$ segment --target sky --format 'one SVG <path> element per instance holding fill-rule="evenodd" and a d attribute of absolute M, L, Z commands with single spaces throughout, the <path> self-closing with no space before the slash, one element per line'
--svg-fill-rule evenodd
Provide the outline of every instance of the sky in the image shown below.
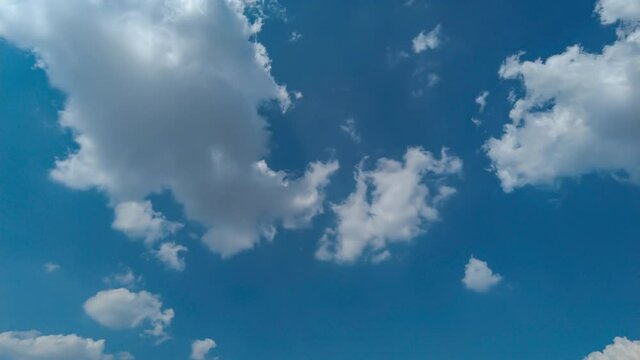
<path fill-rule="evenodd" d="M 380 1 L 198 0 L 7 0 L 0 2 L 0 360 L 249 359 L 405 359 L 640 360 L 640 99 L 640 0 L 519 0 L 384 0 Z"/>

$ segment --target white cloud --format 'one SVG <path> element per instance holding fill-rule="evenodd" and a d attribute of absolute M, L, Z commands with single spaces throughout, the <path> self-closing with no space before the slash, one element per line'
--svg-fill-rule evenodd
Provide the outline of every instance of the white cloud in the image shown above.
<path fill-rule="evenodd" d="M 448 175 L 460 173 L 463 163 L 458 157 L 449 156 L 444 149 L 439 160 L 419 147 L 408 148 L 402 161 L 383 158 L 378 160 L 376 168 L 369 171 L 362 170 L 362 164 L 357 170 L 355 176 L 356 188 L 343 203 L 333 205 L 332 208 L 337 217 L 337 226 L 326 231 L 320 242 L 320 246 L 316 253 L 317 259 L 345 263 L 353 262 L 364 254 L 374 261 L 389 258 L 385 253 L 391 243 L 408 242 L 425 231 L 425 224 L 439 220 L 438 207 L 455 192 L 453 188 L 443 184 L 442 180 Z"/>
<path fill-rule="evenodd" d="M 433 30 L 425 34 L 425 31 L 421 31 L 412 41 L 412 46 L 414 53 L 418 54 L 423 52 L 427 50 L 431 50 L 435 49 L 439 46 L 441 41 L 440 38 L 441 29 L 441 25 L 437 25 Z"/>
<path fill-rule="evenodd" d="M 472 117 L 471 120 L 472 123 L 477 127 L 481 126 L 482 124 L 482 120 L 476 117 Z"/>
<path fill-rule="evenodd" d="M 121 272 L 112 274 L 108 276 L 103 279 L 104 283 L 110 286 L 120 286 L 128 288 L 135 288 L 143 283 L 143 277 L 140 275 L 136 276 L 132 270 L 127 268 Z"/>
<path fill-rule="evenodd" d="M 588 53 L 578 46 L 571 46 L 564 52 L 544 60 L 522 61 L 519 55 L 509 57 L 500 69 L 500 75 L 507 79 L 517 79 L 523 82 L 525 95 L 514 103 L 510 116 L 512 123 L 505 125 L 503 137 L 488 139 L 485 148 L 504 190 L 508 192 L 525 185 L 552 185 L 562 178 L 574 178 L 590 173 L 607 173 L 640 185 L 640 104 L 637 100 L 640 96 L 640 29 L 628 26 L 620 29 L 618 40 L 607 46 L 599 53 Z M 632 8 L 639 6 L 637 1 L 612 1 L 599 2 L 599 11 L 605 22 L 621 16 L 625 19 L 638 20 L 633 13 L 620 14 L 618 5 L 628 4 Z"/>
<path fill-rule="evenodd" d="M 487 99 L 490 93 L 488 92 L 490 91 L 483 91 L 475 100 L 476 104 L 479 106 L 479 113 L 483 113 L 487 104 Z"/>
<path fill-rule="evenodd" d="M 431 73 L 427 75 L 427 86 L 429 87 L 433 87 L 439 83 L 440 81 L 440 77 L 439 75 L 434 73 Z"/>
<path fill-rule="evenodd" d="M 360 143 L 361 141 L 361 137 L 356 127 L 355 120 L 354 118 L 349 118 L 345 120 L 345 121 L 341 126 L 340 124 L 340 129 L 345 133 L 356 143 Z"/>
<path fill-rule="evenodd" d="M 43 265 L 44 270 L 48 273 L 52 273 L 59 270 L 60 269 L 60 265 L 56 263 L 50 262 L 48 262 Z"/>
<path fill-rule="evenodd" d="M 492 270 L 488 266 L 487 262 L 471 257 L 465 268 L 465 274 L 462 281 L 467 289 L 478 292 L 486 292 L 495 286 L 502 280 L 502 276 L 498 274 L 494 274 Z"/>
<path fill-rule="evenodd" d="M 105 340 L 94 340 L 90 338 L 84 338 L 74 334 L 68 335 L 41 335 L 38 331 L 18 332 L 10 331 L 0 333 L 0 358 L 23 360 L 112 360 L 119 359 L 124 360 L 133 358 L 129 353 L 123 353 L 115 356 L 104 353 L 105 347 Z"/>
<path fill-rule="evenodd" d="M 190 359 L 195 360 L 205 360 L 208 353 L 212 349 L 216 347 L 215 341 L 209 338 L 201 340 L 196 340 L 192 342 L 192 349 Z"/>
<path fill-rule="evenodd" d="M 163 305 L 158 296 L 150 293 L 146 291 L 134 292 L 124 288 L 118 288 L 99 292 L 84 303 L 84 310 L 89 316 L 102 325 L 107 327 L 116 329 L 135 328 L 148 323 L 151 327 L 143 331 L 145 335 L 156 337 L 159 343 L 170 338 L 165 331 L 166 327 L 170 326 L 174 315 L 173 309 L 162 309 Z"/>
<path fill-rule="evenodd" d="M 269 134 L 267 120 L 258 114 L 257 108 L 275 102 L 284 110 L 292 103 L 286 88 L 278 84 L 270 74 L 271 62 L 265 47 L 256 41 L 255 33 L 260 27 L 250 22 L 244 14 L 245 10 L 260 3 L 237 0 L 89 1 L 7 0 L 0 2 L 0 35 L 20 47 L 34 52 L 53 86 L 67 93 L 67 102 L 60 118 L 61 125 L 72 131 L 79 148 L 57 162 L 51 174 L 53 179 L 74 189 L 96 188 L 105 192 L 113 205 L 131 202 L 140 203 L 150 194 L 168 190 L 183 207 L 187 218 L 199 222 L 208 230 L 204 239 L 211 249 L 226 256 L 254 247 L 262 239 L 263 229 L 281 225 L 303 226 L 322 210 L 323 191 L 338 162 L 313 163 L 301 178 L 269 169 L 262 160 L 269 154 Z M 139 229 L 133 224 L 133 233 L 142 236 L 144 227 Z"/>
<path fill-rule="evenodd" d="M 384 251 L 375 255 L 371 258 L 371 262 L 375 264 L 377 264 L 383 262 L 387 260 L 391 257 L 391 253 L 387 250 Z"/>
<path fill-rule="evenodd" d="M 603 24 L 611 24 L 620 20 L 624 22 L 635 22 L 640 21 L 640 2 L 636 0 L 599 0 L 596 6 L 596 11 L 600 16 Z"/>
<path fill-rule="evenodd" d="M 635 360 L 640 359 L 640 341 L 631 341 L 626 338 L 620 337 L 616 337 L 613 344 L 606 346 L 602 352 L 593 352 L 583 359 L 585 360 Z"/>
<path fill-rule="evenodd" d="M 160 261 L 164 263 L 166 267 L 180 272 L 184 270 L 185 266 L 185 262 L 184 255 L 187 251 L 187 247 L 172 242 L 168 242 L 161 245 L 158 250 L 154 250 L 153 253 Z"/>
<path fill-rule="evenodd" d="M 150 201 L 145 201 L 137 202 L 131 201 L 118 204 L 115 208 L 115 217 L 112 226 L 115 229 L 123 232 L 129 236 L 135 238 L 143 238 L 148 245 L 152 244 L 158 240 L 174 233 L 183 226 L 178 223 L 169 221 L 160 213 L 153 210 L 152 205 Z"/>

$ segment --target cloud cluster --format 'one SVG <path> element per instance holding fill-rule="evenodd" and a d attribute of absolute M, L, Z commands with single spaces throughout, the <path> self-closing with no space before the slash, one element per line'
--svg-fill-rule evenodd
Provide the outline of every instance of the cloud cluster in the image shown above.
<path fill-rule="evenodd" d="M 613 344 L 607 345 L 602 352 L 593 352 L 583 359 L 585 360 L 635 360 L 640 359 L 640 341 L 630 341 L 629 339 L 621 337 L 616 337 Z"/>
<path fill-rule="evenodd" d="M 488 266 L 487 262 L 471 257 L 465 268 L 465 274 L 462 280 L 463 283 L 467 289 L 477 292 L 486 292 L 501 282 L 502 276 L 494 273 Z"/>
<path fill-rule="evenodd" d="M 118 288 L 99 292 L 87 300 L 84 304 L 84 309 L 87 314 L 101 325 L 111 328 L 116 329 L 136 328 L 144 324 L 149 324 L 151 328 L 144 330 L 143 334 L 154 337 L 160 342 L 164 341 L 170 338 L 165 329 L 170 325 L 175 314 L 173 309 L 163 309 L 163 305 L 158 296 L 150 293 L 146 291 L 134 292 L 124 288 Z"/>
<path fill-rule="evenodd" d="M 320 241 L 320 246 L 316 253 L 318 259 L 327 261 L 331 260 L 343 263 L 353 262 L 363 255 L 369 256 L 374 263 L 388 259 L 390 255 L 386 248 L 393 243 L 408 242 L 425 231 L 425 224 L 439 220 L 438 208 L 445 200 L 455 193 L 455 189 L 442 183 L 443 178 L 461 171 L 462 161 L 443 150 L 440 159 L 418 147 L 407 148 L 403 161 L 384 158 L 378 160 L 376 168 L 368 171 L 358 168 L 355 175 L 356 188 L 342 204 L 333 204 L 332 209 L 337 218 L 336 228 L 327 229 Z"/>
<path fill-rule="evenodd" d="M 604 24 L 620 20 L 627 24 L 618 30 L 619 38 L 596 54 L 586 52 L 579 46 L 571 46 L 565 52 L 552 56 L 545 60 L 523 61 L 520 55 L 509 57 L 500 69 L 500 76 L 506 79 L 519 79 L 523 84 L 524 96 L 516 101 L 510 113 L 511 123 L 504 126 L 504 134 L 499 138 L 491 138 L 484 146 L 504 190 L 508 192 L 525 185 L 552 185 L 559 179 L 597 172 L 610 174 L 620 179 L 640 185 L 640 101 L 640 31 L 638 27 L 640 5 L 637 1 L 621 0 L 601 0 L 596 7 Z"/>
<path fill-rule="evenodd" d="M 8 0 L 0 2 L 0 35 L 21 48 L 33 51 L 53 86 L 67 93 L 67 101 L 60 117 L 60 124 L 73 133 L 77 148 L 58 160 L 51 174 L 53 179 L 74 189 L 98 188 L 107 194 L 116 210 L 115 228 L 151 243 L 176 229 L 175 225 L 153 210 L 145 200 L 148 195 L 168 190 L 184 208 L 187 217 L 200 223 L 208 229 L 203 241 L 214 251 L 226 256 L 254 247 L 262 238 L 273 236 L 276 226 L 295 227 L 306 225 L 313 216 L 322 211 L 323 189 L 338 166 L 337 162 L 313 162 L 301 177 L 270 169 L 264 160 L 268 155 L 269 132 L 267 122 L 257 109 L 278 106 L 285 111 L 291 104 L 289 93 L 270 75 L 271 63 L 265 47 L 254 39 L 261 22 L 252 23 L 244 14 L 260 2 L 236 0 L 207 1 L 203 0 L 87 1 Z"/>
<path fill-rule="evenodd" d="M 27 360 L 113 360 L 117 359 L 122 360 L 132 360 L 134 357 L 127 353 L 122 353 L 116 356 L 105 353 L 105 340 L 95 340 L 88 338 L 84 338 L 74 334 L 68 335 L 43 335 L 36 331 L 20 332 L 9 331 L 0 333 L 0 358 L 6 359 Z"/>

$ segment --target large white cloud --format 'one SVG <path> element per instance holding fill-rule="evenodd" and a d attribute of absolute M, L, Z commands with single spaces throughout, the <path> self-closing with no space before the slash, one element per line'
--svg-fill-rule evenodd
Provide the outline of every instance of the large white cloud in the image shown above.
<path fill-rule="evenodd" d="M 206 357 L 210 350 L 216 347 L 216 342 L 209 338 L 201 340 L 196 340 L 192 342 L 192 349 L 190 359 L 195 360 L 205 360 Z"/>
<path fill-rule="evenodd" d="M 0 2 L 0 35 L 20 47 L 34 51 L 53 85 L 69 95 L 59 123 L 72 131 L 79 148 L 58 161 L 50 176 L 73 189 L 99 188 L 108 194 L 113 206 L 143 201 L 149 194 L 170 190 L 177 201 L 184 206 L 187 217 L 200 223 L 210 230 L 204 239 L 211 249 L 227 256 L 252 247 L 263 237 L 274 233 L 274 227 L 283 224 L 288 227 L 302 226 L 322 210 L 323 192 L 329 177 L 338 167 L 337 162 L 311 164 L 305 174 L 298 178 L 283 172 L 273 172 L 263 160 L 268 154 L 269 135 L 267 121 L 257 112 L 259 107 L 275 101 L 285 110 L 291 102 L 285 88 L 277 84 L 270 74 L 271 63 L 264 46 L 254 41 L 260 22 L 252 24 L 244 14 L 247 6 L 254 6 L 260 2 L 236 0 L 207 1 L 203 0 L 68 0 L 61 2 L 42 0 L 8 0 Z M 123 230 L 153 241 L 157 237 L 154 226 L 122 222 Z M 144 229 L 151 230 L 150 235 L 144 235 Z"/>
<path fill-rule="evenodd" d="M 84 338 L 74 334 L 68 335 L 43 335 L 36 331 L 20 332 L 9 331 L 0 333 L 0 358 L 4 359 L 21 360 L 113 360 L 117 359 L 124 360 L 134 359 L 129 353 L 123 353 L 116 356 L 105 353 L 105 340 L 94 340 L 90 338 Z"/>
<path fill-rule="evenodd" d="M 337 226 L 326 231 L 320 242 L 320 246 L 316 253 L 317 259 L 341 262 L 353 262 L 363 255 L 368 256 L 372 262 L 378 262 L 388 259 L 390 255 L 387 248 L 390 243 L 408 242 L 425 231 L 425 224 L 439 219 L 438 206 L 451 195 L 455 193 L 455 189 L 442 183 L 443 177 L 461 172 L 462 162 L 459 158 L 448 155 L 443 149 L 440 160 L 420 148 L 414 147 L 407 150 L 402 161 L 384 158 L 378 160 L 376 168 L 367 172 L 358 167 L 355 177 L 356 188 L 343 203 L 331 206 L 337 217 Z"/>
<path fill-rule="evenodd" d="M 602 352 L 593 352 L 583 359 L 585 360 L 635 360 L 640 359 L 640 341 L 630 341 L 629 339 L 621 337 L 616 337 L 613 344 L 607 345 Z"/>
<path fill-rule="evenodd" d="M 158 296 L 150 293 L 146 291 L 134 292 L 124 288 L 118 288 L 99 292 L 87 300 L 84 304 L 84 310 L 89 316 L 102 325 L 107 327 L 116 329 L 135 328 L 148 323 L 151 327 L 145 330 L 143 334 L 155 337 L 159 343 L 170 338 L 165 330 L 171 323 L 174 316 L 175 315 L 173 309 L 163 309 L 163 305 Z"/>
<path fill-rule="evenodd" d="M 471 257 L 465 268 L 465 273 L 462 281 L 467 289 L 477 292 L 486 292 L 502 281 L 502 276 L 493 272 L 488 266 L 487 262 Z"/>
<path fill-rule="evenodd" d="M 612 174 L 618 178 L 640 184 L 640 91 L 640 30 L 632 22 L 640 19 L 634 11 L 640 6 L 636 0 L 604 0 L 599 3 L 597 8 L 603 21 L 607 23 L 620 19 L 627 21 L 627 25 L 619 29 L 619 38 L 596 54 L 586 52 L 579 46 L 571 46 L 564 52 L 544 60 L 522 61 L 519 55 L 508 58 L 499 71 L 503 78 L 520 80 L 524 86 L 525 95 L 516 101 L 510 114 L 513 123 L 506 124 L 502 138 L 492 138 L 486 143 L 485 148 L 505 192 L 526 185 L 551 185 L 561 178 L 574 177 L 596 172 Z"/>

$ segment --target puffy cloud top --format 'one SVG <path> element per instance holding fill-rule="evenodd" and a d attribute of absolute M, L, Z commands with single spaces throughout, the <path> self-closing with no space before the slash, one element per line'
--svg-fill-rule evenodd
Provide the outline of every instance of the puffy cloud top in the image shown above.
<path fill-rule="evenodd" d="M 502 276 L 498 274 L 494 274 L 492 270 L 488 266 L 487 262 L 471 257 L 465 268 L 465 274 L 462 280 L 463 283 L 467 289 L 478 292 L 486 292 L 502 281 Z"/>
<path fill-rule="evenodd" d="M 74 334 L 70 335 L 41 335 L 38 331 L 20 332 L 9 331 L 0 333 L 0 358 L 6 359 L 27 360 L 97 360 L 134 359 L 129 353 L 123 353 L 116 357 L 112 355 L 104 353 L 105 345 L 105 340 L 95 340 L 88 338 L 84 338 Z"/>
<path fill-rule="evenodd" d="M 216 347 L 215 341 L 209 338 L 205 338 L 207 339 L 193 341 L 192 346 L 192 350 L 191 354 L 190 359 L 195 360 L 204 360 L 211 349 Z"/>
<path fill-rule="evenodd" d="M 629 339 L 621 337 L 616 337 L 613 344 L 607 345 L 602 352 L 593 352 L 583 359 L 585 360 L 635 360 L 640 359 L 640 341 L 630 341 Z"/>
<path fill-rule="evenodd" d="M 603 24 L 609 24 L 617 22 L 615 21 L 631 22 L 631 23 L 640 21 L 640 2 L 635 0 L 599 0 L 596 7 L 597 12 L 600 16 Z"/>
<path fill-rule="evenodd" d="M 554 184 L 559 178 L 576 177 L 589 173 L 598 172 L 611 174 L 620 179 L 640 184 L 640 101 L 640 41 L 640 29 L 624 27 L 619 33 L 619 39 L 598 54 L 587 53 L 578 46 L 569 47 L 564 53 L 552 56 L 546 60 L 522 61 L 519 55 L 508 58 L 500 70 L 500 75 L 507 79 L 517 79 L 523 82 L 525 95 L 515 102 L 510 114 L 512 122 L 504 126 L 504 134 L 499 138 L 492 138 L 486 143 L 485 148 L 503 188 L 507 192 L 528 184 L 537 185 Z M 639 1 L 603 0 L 597 6 L 604 22 L 614 18 L 637 20 L 632 10 L 640 7 Z"/>
<path fill-rule="evenodd" d="M 338 166 L 336 162 L 314 162 L 300 179 L 269 168 L 263 160 L 268 154 L 269 134 L 266 121 L 258 112 L 258 108 L 276 101 L 284 111 L 292 103 L 285 88 L 276 83 L 270 73 L 271 63 L 265 47 L 254 40 L 258 28 L 243 13 L 257 3 L 237 0 L 206 1 L 202 0 L 120 0 L 106 1 L 72 0 L 57 2 L 42 0 L 9 0 L 0 2 L 0 36 L 36 54 L 52 85 L 64 91 L 68 97 L 60 119 L 61 124 L 72 131 L 79 149 L 58 160 L 51 174 L 52 178 L 74 189 L 97 188 L 107 192 L 117 212 L 115 228 L 151 242 L 166 232 L 168 223 L 142 201 L 150 194 L 168 190 L 184 207 L 187 217 L 204 225 L 209 231 L 204 239 L 212 250 L 227 256 L 252 247 L 266 234 L 274 234 L 274 226 L 300 227 L 322 210 L 323 188 Z"/>

